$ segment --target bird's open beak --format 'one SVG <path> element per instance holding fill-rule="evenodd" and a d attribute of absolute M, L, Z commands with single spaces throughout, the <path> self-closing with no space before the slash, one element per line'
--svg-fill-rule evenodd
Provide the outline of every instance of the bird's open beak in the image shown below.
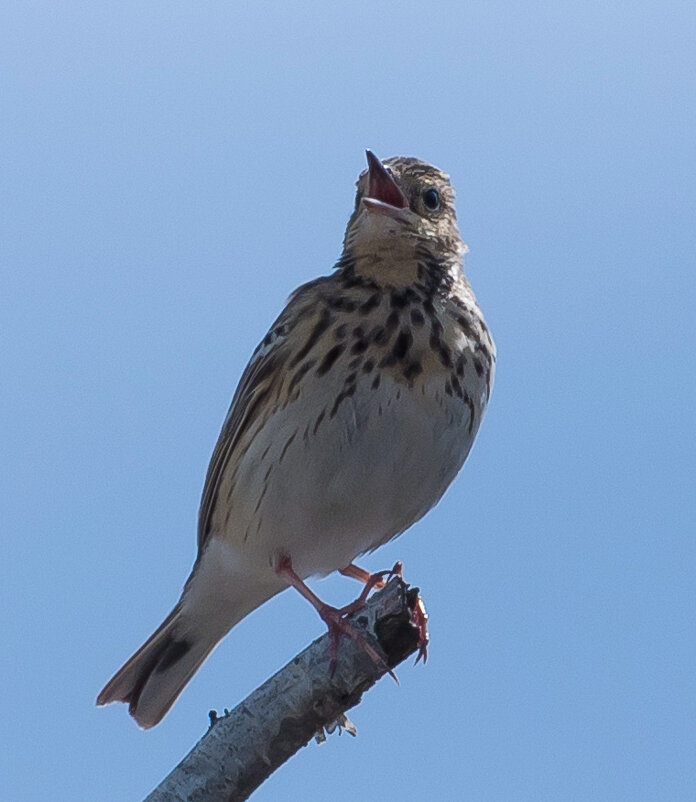
<path fill-rule="evenodd" d="M 369 171 L 368 176 L 368 191 L 361 201 L 369 211 L 399 219 L 404 217 L 403 210 L 408 208 L 408 202 L 405 196 L 381 162 L 371 151 L 367 149 L 366 153 Z"/>

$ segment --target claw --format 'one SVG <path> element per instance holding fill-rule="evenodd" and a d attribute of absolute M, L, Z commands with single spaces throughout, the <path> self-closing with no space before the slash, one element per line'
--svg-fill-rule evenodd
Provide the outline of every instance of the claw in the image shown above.
<path fill-rule="evenodd" d="M 365 583 L 365 587 L 356 601 L 342 609 L 346 615 L 357 611 L 364 605 L 371 589 L 383 587 L 392 577 L 396 576 L 403 580 L 403 565 L 402 561 L 397 561 L 391 570 L 378 572 L 371 574 L 367 571 L 351 563 L 345 568 L 340 570 L 341 574 L 357 579 Z M 413 610 L 411 620 L 412 624 L 418 628 L 419 632 L 418 653 L 416 657 L 416 664 L 422 660 L 425 665 L 427 661 L 427 650 L 429 642 L 427 623 L 428 617 L 421 598 L 419 597 Z M 390 671 L 390 673 L 398 683 L 397 676 Z"/>
<path fill-rule="evenodd" d="M 419 630 L 418 653 L 414 664 L 418 664 L 422 658 L 424 665 L 427 661 L 427 650 L 429 642 L 428 628 L 427 625 L 428 617 L 423 604 L 422 600 L 419 596 L 413 610 L 411 621 Z"/>
<path fill-rule="evenodd" d="M 403 580 L 403 563 L 399 559 L 388 573 L 389 575 L 388 579 L 391 579 L 394 575 Z"/>
<path fill-rule="evenodd" d="M 319 614 L 328 626 L 330 639 L 330 675 L 334 676 L 337 665 L 338 640 L 341 634 L 350 637 L 373 661 L 380 669 L 391 676 L 399 684 L 397 676 L 370 643 L 366 637 L 346 617 L 362 607 L 365 603 L 358 600 L 340 609 L 325 605 L 319 610 Z"/>
<path fill-rule="evenodd" d="M 294 571 L 289 557 L 282 557 L 275 568 L 277 574 L 283 577 L 311 603 L 328 626 L 330 639 L 329 651 L 331 676 L 334 675 L 336 668 L 339 636 L 343 634 L 353 639 L 384 673 L 388 673 L 399 684 L 397 676 L 366 638 L 347 617 L 363 608 L 370 592 L 374 586 L 381 582 L 383 577 L 393 572 L 385 571 L 370 575 L 365 572 L 367 579 L 360 595 L 355 601 L 341 608 L 336 608 L 326 604 L 310 589 Z M 354 576 L 362 570 L 350 565 L 344 572 Z"/>

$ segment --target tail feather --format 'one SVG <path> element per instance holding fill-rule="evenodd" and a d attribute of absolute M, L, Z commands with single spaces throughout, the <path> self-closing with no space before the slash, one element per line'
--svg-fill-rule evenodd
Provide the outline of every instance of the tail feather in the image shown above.
<path fill-rule="evenodd" d="M 274 576 L 271 581 L 259 582 L 257 577 L 238 570 L 236 553 L 223 542 L 214 537 L 199 557 L 185 586 L 181 599 L 160 626 L 116 673 L 99 694 L 96 701 L 98 705 L 119 701 L 127 703 L 131 714 L 142 728 L 152 728 L 163 718 L 193 675 L 213 649 L 232 627 L 258 606 L 286 587 L 285 583 Z"/>
<path fill-rule="evenodd" d="M 153 727 L 163 718 L 193 675 L 215 646 L 217 641 L 203 638 L 190 632 L 183 636 L 176 632 L 182 615 L 178 604 L 161 625 L 118 671 L 97 696 L 97 704 L 101 705 L 120 700 L 128 704 L 130 713 L 140 726 L 147 729 Z"/>

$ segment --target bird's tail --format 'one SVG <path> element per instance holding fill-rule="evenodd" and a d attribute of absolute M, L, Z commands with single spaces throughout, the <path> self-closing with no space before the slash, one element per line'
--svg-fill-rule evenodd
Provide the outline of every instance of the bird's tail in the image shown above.
<path fill-rule="evenodd" d="M 157 724 L 169 710 L 185 686 L 218 642 L 219 638 L 206 637 L 203 632 L 183 631 L 181 606 L 180 602 L 161 625 L 115 674 L 102 690 L 97 698 L 97 704 L 101 705 L 115 701 L 128 703 L 130 713 L 141 727 L 150 728 Z"/>
<path fill-rule="evenodd" d="M 284 584 L 274 577 L 270 584 L 265 584 L 238 572 L 226 546 L 214 540 L 197 562 L 187 582 L 180 600 L 162 624 L 116 673 L 99 694 L 96 701 L 99 706 L 117 700 L 128 704 L 130 713 L 142 728 L 152 728 L 163 718 L 193 675 L 213 649 L 232 627 L 258 606 L 284 588 Z"/>

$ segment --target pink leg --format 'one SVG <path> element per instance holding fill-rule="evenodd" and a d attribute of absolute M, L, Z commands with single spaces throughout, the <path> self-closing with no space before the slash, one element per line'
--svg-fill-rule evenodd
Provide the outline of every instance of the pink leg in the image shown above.
<path fill-rule="evenodd" d="M 352 603 L 341 608 L 336 608 L 326 604 L 311 590 L 293 570 L 290 558 L 286 557 L 280 560 L 276 568 L 276 573 L 284 578 L 308 600 L 317 611 L 328 627 L 330 636 L 331 674 L 335 672 L 338 641 L 340 634 L 344 634 L 356 641 L 378 666 L 387 672 L 398 682 L 396 676 L 364 636 L 347 621 L 345 617 L 363 608 L 368 595 L 375 583 L 381 579 L 381 574 L 371 575 L 359 597 Z"/>
<path fill-rule="evenodd" d="M 372 575 L 364 569 L 352 563 L 339 571 L 342 575 L 353 578 L 366 584 L 371 580 Z M 384 580 L 380 578 L 378 581 L 373 584 L 373 587 L 380 588 L 386 584 Z"/>
<path fill-rule="evenodd" d="M 401 577 L 402 568 L 402 564 L 399 560 L 390 571 L 382 571 L 375 574 L 371 574 L 366 570 L 352 563 L 338 571 L 343 575 L 349 577 L 370 585 L 370 588 L 382 588 L 387 582 L 382 578 L 386 576 L 390 578 L 395 575 Z"/>

